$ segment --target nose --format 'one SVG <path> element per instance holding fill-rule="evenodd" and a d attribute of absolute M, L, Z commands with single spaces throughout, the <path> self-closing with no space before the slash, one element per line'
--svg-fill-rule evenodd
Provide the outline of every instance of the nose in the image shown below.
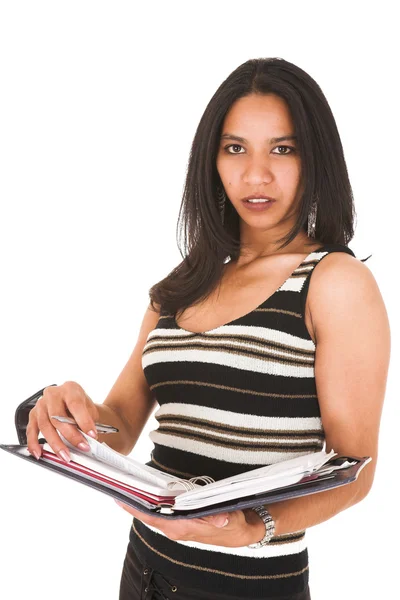
<path fill-rule="evenodd" d="M 264 153 L 263 156 L 253 158 L 252 160 L 247 163 L 245 171 L 243 175 L 243 180 L 247 183 L 254 185 L 258 185 L 264 183 L 270 183 L 274 177 L 271 165 Z"/>

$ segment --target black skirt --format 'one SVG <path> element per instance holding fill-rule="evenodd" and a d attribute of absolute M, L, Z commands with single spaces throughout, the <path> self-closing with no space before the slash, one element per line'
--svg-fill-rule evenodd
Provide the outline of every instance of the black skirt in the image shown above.
<path fill-rule="evenodd" d="M 200 589 L 193 589 L 186 586 L 182 587 L 178 581 L 170 578 L 167 574 L 156 571 L 148 564 L 141 562 L 134 550 L 131 541 L 129 541 L 123 566 L 120 584 L 119 600 L 254 600 L 254 598 L 240 596 L 229 596 L 221 594 L 211 593 L 206 593 Z M 301 593 L 289 596 L 270 597 L 264 600 L 311 600 L 309 587 L 307 585 L 307 589 Z"/>

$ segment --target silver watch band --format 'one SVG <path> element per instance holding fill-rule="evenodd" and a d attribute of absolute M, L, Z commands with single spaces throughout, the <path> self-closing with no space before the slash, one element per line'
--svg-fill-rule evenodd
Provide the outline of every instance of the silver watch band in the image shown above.
<path fill-rule="evenodd" d="M 273 537 L 275 532 L 275 523 L 272 517 L 265 506 L 252 507 L 252 509 L 261 517 L 265 525 L 265 534 L 263 538 L 259 542 L 252 544 L 248 545 L 249 548 L 254 549 L 258 549 L 268 544 Z"/>

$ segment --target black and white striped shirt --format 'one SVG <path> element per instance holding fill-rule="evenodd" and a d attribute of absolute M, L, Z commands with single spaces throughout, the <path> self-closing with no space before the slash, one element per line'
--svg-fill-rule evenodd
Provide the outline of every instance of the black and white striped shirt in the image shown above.
<path fill-rule="evenodd" d="M 304 319 L 305 301 L 311 274 L 318 262 L 331 252 L 340 251 L 355 255 L 348 247 L 336 244 L 324 246 L 308 255 L 277 291 L 251 312 L 222 326 L 200 333 L 190 332 L 178 326 L 174 317 L 162 311 L 156 328 L 150 332 L 143 350 L 142 363 L 145 376 L 159 403 L 155 416 L 160 426 L 149 434 L 155 447 L 149 464 L 178 476 L 188 478 L 199 475 L 208 475 L 217 480 L 262 466 L 323 449 L 324 435 L 314 376 L 315 345 L 306 327 Z M 231 548 L 185 541 L 172 541 L 159 531 L 134 519 L 130 538 L 139 557 L 161 573 L 179 581 L 185 586 L 233 596 L 265 598 L 299 593 L 308 585 L 308 556 L 304 530 L 277 536 L 263 549 L 253 550 L 247 547 Z"/>

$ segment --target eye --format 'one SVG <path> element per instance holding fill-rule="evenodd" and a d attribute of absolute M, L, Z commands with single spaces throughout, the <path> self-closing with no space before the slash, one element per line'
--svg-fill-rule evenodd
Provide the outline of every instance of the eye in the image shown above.
<path fill-rule="evenodd" d="M 282 155 L 282 156 L 292 154 L 296 152 L 295 148 L 291 146 L 280 145 L 275 148 L 276 149 L 282 150 L 283 149 L 287 151 L 283 152 L 274 152 L 275 154 Z M 231 152 L 227 149 L 234 148 L 243 148 L 241 145 L 237 144 L 231 144 L 226 146 L 225 145 L 224 149 L 227 153 L 232 154 L 239 154 L 242 152 Z"/>
<path fill-rule="evenodd" d="M 229 145 L 224 147 L 225 150 L 230 154 L 239 154 L 236 152 L 229 152 L 228 149 L 232 147 L 240 148 L 244 148 L 238 144 L 231 144 Z"/>
<path fill-rule="evenodd" d="M 292 153 L 296 152 L 295 148 L 290 146 L 286 146 L 285 145 L 276 147 L 278 149 L 283 149 L 290 150 L 290 152 L 286 152 L 282 153 L 283 152 L 278 152 L 278 154 L 284 155 L 288 154 L 292 154 Z"/>

